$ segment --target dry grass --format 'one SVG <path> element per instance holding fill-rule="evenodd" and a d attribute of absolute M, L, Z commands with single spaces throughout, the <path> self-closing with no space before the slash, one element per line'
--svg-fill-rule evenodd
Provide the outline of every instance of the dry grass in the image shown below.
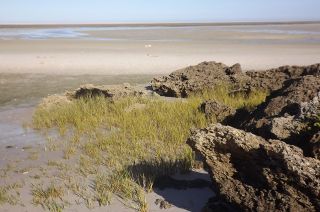
<path fill-rule="evenodd" d="M 136 183 L 132 180 L 131 176 L 124 172 L 117 172 L 109 176 L 102 174 L 96 176 L 95 182 L 96 198 L 100 205 L 106 205 L 110 204 L 112 194 L 115 194 L 125 205 L 141 212 L 148 211 L 148 208 L 145 196 L 144 190 Z"/>
<path fill-rule="evenodd" d="M 59 187 L 53 184 L 52 184 L 46 188 L 43 188 L 41 185 L 33 186 L 32 190 L 33 200 L 33 204 L 38 205 L 42 205 L 43 209 L 51 211 L 58 212 L 62 211 L 66 203 L 63 201 L 64 191 L 62 187 Z"/>
<path fill-rule="evenodd" d="M 19 201 L 20 194 L 18 190 L 18 189 L 22 188 L 23 185 L 18 183 L 15 183 L 10 185 L 4 186 L 0 186 L 0 205 L 8 203 L 8 204 L 12 205 L 16 205 Z"/>
<path fill-rule="evenodd" d="M 224 86 L 220 85 L 222 86 L 217 86 L 214 90 L 212 89 L 206 89 L 198 92 L 193 95 L 192 96 L 196 98 L 200 98 L 206 100 L 215 100 L 236 109 L 243 108 L 250 110 L 257 106 L 258 105 L 262 102 L 264 102 L 268 94 L 267 92 L 257 90 L 247 93 L 242 92 L 232 93 L 229 92 L 230 88 L 226 85 Z"/>
<path fill-rule="evenodd" d="M 38 108 L 33 117 L 33 126 L 37 129 L 48 129 L 57 128 L 61 135 L 69 135 L 70 145 L 65 145 L 64 151 L 66 160 L 76 152 L 81 155 L 78 161 L 79 173 L 85 177 L 95 175 L 95 199 L 101 205 L 109 205 L 113 194 L 125 202 L 131 202 L 132 207 L 140 211 L 146 211 L 147 207 L 144 195 L 145 191 L 151 191 L 155 177 L 189 171 L 194 161 L 193 152 L 185 142 L 189 134 L 191 128 L 205 127 L 209 122 L 199 110 L 200 103 L 205 99 L 214 99 L 235 108 L 245 107 L 250 109 L 265 100 L 266 92 L 253 92 L 249 94 L 240 94 L 230 95 L 226 87 L 221 86 L 215 90 L 208 90 L 204 91 L 184 100 L 167 101 L 156 98 L 124 98 L 114 102 L 109 101 L 102 97 L 88 98 L 82 98 L 66 105 L 47 108 Z M 98 166 L 101 170 L 106 170 L 110 173 L 97 174 Z M 144 107 L 135 109 L 134 105 L 144 105 Z"/>

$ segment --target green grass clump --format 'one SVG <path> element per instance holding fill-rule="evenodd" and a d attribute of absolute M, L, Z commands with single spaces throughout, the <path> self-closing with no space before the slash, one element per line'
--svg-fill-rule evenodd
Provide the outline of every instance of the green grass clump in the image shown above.
<path fill-rule="evenodd" d="M 22 188 L 23 185 L 21 184 L 15 183 L 5 186 L 0 186 L 0 205 L 7 203 L 11 205 L 16 205 L 19 201 L 20 194 L 18 190 L 18 189 Z"/>
<path fill-rule="evenodd" d="M 32 200 L 34 205 L 41 205 L 44 209 L 55 212 L 59 212 L 63 210 L 65 203 L 63 200 L 64 192 L 63 188 L 57 186 L 53 184 L 52 184 L 46 188 L 44 188 L 40 186 L 33 186 L 32 190 L 33 200 Z"/>
<path fill-rule="evenodd" d="M 230 93 L 230 87 L 226 85 L 220 85 L 222 86 L 218 86 L 214 89 L 205 89 L 196 93 L 192 95 L 193 97 L 200 98 L 204 100 L 215 100 L 235 109 L 244 108 L 250 110 L 252 109 L 261 103 L 264 102 L 268 94 L 268 92 L 263 91 L 259 90 L 255 90 L 247 93 L 245 92 L 240 92 Z"/>
<path fill-rule="evenodd" d="M 145 193 L 143 189 L 136 183 L 132 179 L 130 175 L 126 172 L 116 172 L 109 176 L 104 174 L 100 174 L 96 176 L 95 183 L 95 188 L 97 195 L 97 200 L 100 205 L 106 205 L 110 204 L 112 194 L 116 195 L 125 205 L 138 211 L 148 211 L 148 207 L 146 202 Z"/>
<path fill-rule="evenodd" d="M 8 198 L 9 199 L 7 194 L 7 190 L 5 188 L 1 187 L 0 188 L 0 205 L 5 203 L 8 202 Z"/>
<path fill-rule="evenodd" d="M 39 107 L 33 117 L 33 126 L 37 129 L 46 129 L 57 128 L 62 135 L 70 135 L 70 146 L 64 150 L 66 160 L 76 152 L 81 155 L 78 161 L 79 172 L 83 177 L 95 175 L 95 198 L 100 205 L 109 205 L 112 195 L 116 195 L 125 202 L 134 202 L 134 208 L 141 211 L 148 210 L 143 193 L 151 191 L 154 180 L 158 177 L 164 175 L 169 175 L 179 172 L 185 172 L 191 169 L 194 161 L 194 156 L 190 147 L 185 143 L 191 128 L 201 128 L 207 126 L 210 121 L 205 116 L 199 109 L 200 104 L 206 99 L 214 99 L 234 108 L 252 108 L 265 100 L 266 92 L 253 92 L 249 94 L 230 94 L 228 88 L 223 86 L 214 90 L 207 90 L 193 95 L 186 99 L 177 99 L 169 101 L 158 98 L 140 98 L 126 97 L 113 102 L 107 100 L 103 97 L 83 98 L 73 101 L 63 106 L 59 105 L 48 108 Z M 97 174 L 98 167 L 103 168 L 114 174 Z"/>

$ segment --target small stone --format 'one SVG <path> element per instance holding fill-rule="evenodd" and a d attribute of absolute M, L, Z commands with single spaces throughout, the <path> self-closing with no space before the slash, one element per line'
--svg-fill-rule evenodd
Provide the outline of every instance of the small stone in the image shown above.
<path fill-rule="evenodd" d="M 159 205 L 160 209 L 168 209 L 172 207 L 172 205 L 168 202 L 162 199 L 156 199 L 155 204 L 158 205 Z"/>

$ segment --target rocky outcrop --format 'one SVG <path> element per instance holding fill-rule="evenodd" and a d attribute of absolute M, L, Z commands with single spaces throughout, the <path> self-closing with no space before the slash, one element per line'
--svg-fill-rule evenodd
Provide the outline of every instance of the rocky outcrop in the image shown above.
<path fill-rule="evenodd" d="M 285 66 L 265 71 L 256 71 L 242 72 L 240 64 L 236 64 L 230 67 L 222 63 L 210 62 L 204 62 L 195 66 L 191 66 L 174 72 L 169 75 L 153 79 L 151 83 L 152 89 L 162 96 L 177 97 L 186 97 L 195 92 L 209 88 L 213 88 L 218 85 L 229 85 L 236 91 L 249 92 L 253 90 L 257 90 L 274 91 L 282 88 L 288 80 L 293 80 L 303 76 L 311 75 L 316 76 L 320 76 L 320 64 L 318 64 L 307 66 Z"/>
<path fill-rule="evenodd" d="M 320 160 L 320 130 L 317 131 L 319 132 L 314 133 L 314 134 L 311 139 L 310 142 L 311 146 L 310 144 L 310 151 L 312 155 L 316 158 Z"/>
<path fill-rule="evenodd" d="M 205 114 L 207 119 L 213 120 L 217 122 L 223 122 L 236 113 L 236 110 L 228 106 L 214 100 L 210 100 L 203 102 L 200 106 L 200 110 Z"/>
<path fill-rule="evenodd" d="M 230 127 L 217 124 L 212 125 L 207 128 L 194 131 L 187 142 L 196 152 L 202 156 L 204 161 L 207 166 L 218 195 L 208 206 L 206 210 L 216 211 L 222 208 L 227 211 L 320 211 L 320 161 L 316 159 L 304 157 L 302 151 L 298 148 L 278 140 L 266 140 L 261 137 Z"/>
<path fill-rule="evenodd" d="M 125 97 L 146 97 L 159 96 L 154 92 L 145 88 L 147 87 L 136 85 L 138 86 L 133 86 L 127 83 L 120 85 L 109 85 L 97 86 L 90 84 L 80 86 L 79 88 L 73 91 L 67 91 L 63 94 L 58 94 L 50 95 L 42 100 L 38 107 L 48 108 L 54 106 L 64 105 L 69 103 L 76 99 L 83 98 L 91 97 L 102 96 L 109 100 L 113 101 Z M 127 109 L 129 111 L 141 108 L 144 106 L 140 105 L 135 105 Z"/>
<path fill-rule="evenodd" d="M 74 91 L 72 96 L 77 99 L 77 98 L 86 97 L 103 96 L 107 98 L 112 100 L 130 96 L 134 97 L 138 97 L 147 96 L 151 94 L 152 93 L 148 92 L 145 88 L 142 88 L 129 85 L 131 84 L 113 85 L 95 86 L 91 84 L 87 84 L 82 86 L 76 90 Z"/>
<path fill-rule="evenodd" d="M 314 130 L 312 126 L 315 121 L 316 115 L 320 114 L 320 76 L 315 76 L 309 75 L 293 80 L 288 81 L 283 88 L 271 93 L 271 95 L 267 98 L 266 102 L 257 107 L 256 111 L 253 111 L 248 120 L 241 124 L 241 128 L 254 133 L 268 139 L 277 139 L 282 140 L 290 144 L 296 145 L 302 148 L 306 154 L 317 158 L 312 152 L 316 152 L 315 148 L 319 148 L 314 143 L 310 142 L 311 137 Z"/>
<path fill-rule="evenodd" d="M 151 86 L 154 91 L 163 96 L 174 97 L 188 97 L 191 93 L 203 90 L 207 88 L 213 88 L 218 85 L 225 85 L 230 84 L 239 85 L 236 89 L 240 89 L 241 86 L 250 80 L 244 73 L 242 73 L 240 64 L 236 64 L 230 67 L 227 66 L 221 63 L 211 62 L 204 62 L 194 66 L 190 66 L 184 69 L 179 70 L 174 72 L 168 76 L 165 76 L 153 79 L 151 82 Z"/>
<path fill-rule="evenodd" d="M 284 66 L 277 68 L 264 71 L 250 71 L 246 72 L 246 75 L 250 77 L 251 79 L 249 84 L 247 85 L 252 89 L 260 89 L 270 91 L 274 91 L 280 89 L 285 86 L 285 83 L 289 80 L 293 80 L 301 77 L 304 76 L 310 75 L 315 76 L 320 76 L 320 64 L 313 64 L 315 65 L 305 66 Z"/>

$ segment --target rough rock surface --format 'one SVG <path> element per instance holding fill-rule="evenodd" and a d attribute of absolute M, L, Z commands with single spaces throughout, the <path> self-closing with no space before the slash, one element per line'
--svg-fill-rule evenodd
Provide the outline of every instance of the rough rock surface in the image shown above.
<path fill-rule="evenodd" d="M 218 85 L 224 85 L 229 84 L 233 87 L 235 91 L 243 91 L 247 92 L 258 89 L 270 91 L 274 91 L 283 87 L 288 80 L 292 80 L 306 75 L 320 76 L 320 64 L 318 64 L 307 66 L 285 66 L 265 71 L 251 71 L 244 73 L 242 72 L 240 64 L 236 64 L 230 67 L 226 66 L 225 64 L 213 62 L 204 62 L 195 66 L 191 66 L 174 72 L 169 75 L 153 79 L 151 83 L 152 89 L 162 96 L 179 97 L 186 97 L 194 92 L 208 88 L 213 88 Z"/>
<path fill-rule="evenodd" d="M 162 96 L 177 97 L 186 97 L 192 93 L 202 90 L 206 88 L 211 88 L 221 84 L 224 85 L 231 83 L 238 84 L 244 84 L 250 79 L 246 75 L 242 73 L 240 64 L 236 64 L 233 66 L 229 67 L 221 63 L 211 62 L 204 62 L 194 66 L 190 66 L 184 69 L 179 70 L 174 72 L 168 76 L 164 76 L 156 78 L 151 81 L 151 85 L 152 89 Z"/>
<path fill-rule="evenodd" d="M 156 199 L 155 204 L 160 206 L 158 207 L 161 209 L 168 209 L 172 207 L 172 206 L 169 202 L 162 199 Z"/>
<path fill-rule="evenodd" d="M 58 105 L 62 105 L 67 104 L 71 102 L 76 99 L 83 97 L 87 97 L 104 96 L 105 98 L 113 101 L 123 97 L 145 97 L 158 96 L 158 94 L 152 91 L 141 85 L 133 86 L 127 83 L 120 85 L 110 85 L 96 86 L 91 84 L 83 85 L 79 88 L 73 91 L 67 91 L 63 94 L 58 94 L 50 95 L 42 100 L 38 107 L 47 108 Z M 128 111 L 141 108 L 144 106 L 140 105 L 136 105 L 128 109 Z"/>
<path fill-rule="evenodd" d="M 230 127 L 217 124 L 212 125 L 207 128 L 194 131 L 187 142 L 196 152 L 201 154 L 209 170 L 214 186 L 216 187 L 219 201 L 210 204 L 206 209 L 208 212 L 208 207 L 213 211 L 223 208 L 225 210 L 229 211 L 233 209 L 237 211 L 320 211 L 320 161 L 316 159 L 304 157 L 302 151 L 298 148 L 278 140 L 266 140 L 261 137 Z"/>
<path fill-rule="evenodd" d="M 310 141 L 311 145 L 310 144 L 311 148 L 310 150 L 312 154 L 315 158 L 316 158 L 320 160 L 320 129 L 318 132 L 313 135 Z"/>
<path fill-rule="evenodd" d="M 303 76 L 311 75 L 316 76 L 320 76 L 320 64 L 313 64 L 315 65 L 305 66 L 284 66 L 277 68 L 264 71 L 252 71 L 246 72 L 246 75 L 250 77 L 251 79 L 250 83 L 247 85 L 252 88 L 273 91 L 280 89 L 285 86 L 285 83 L 289 80 L 291 80 L 299 78 Z"/>
<path fill-rule="evenodd" d="M 263 114 L 260 115 L 267 116 L 274 116 L 281 115 L 286 113 L 291 115 L 295 115 L 299 113 L 301 109 L 301 103 L 306 104 L 311 101 L 316 97 L 318 98 L 318 94 L 320 91 L 320 76 L 316 77 L 317 76 L 304 76 L 306 77 L 299 78 L 295 80 L 291 80 L 281 89 L 276 92 L 271 93 L 271 95 L 267 98 L 266 103 L 262 105 L 263 106 L 257 110 L 262 110 Z"/>
<path fill-rule="evenodd" d="M 95 86 L 91 84 L 87 84 L 82 86 L 76 90 L 74 92 L 73 97 L 75 98 L 86 97 L 99 96 L 103 96 L 110 99 L 118 99 L 124 97 L 131 96 L 135 97 L 146 96 L 150 94 L 151 93 L 148 93 L 146 89 L 133 86 L 129 85 L 131 84 L 113 85 Z"/>
<path fill-rule="evenodd" d="M 223 122 L 231 116 L 235 114 L 236 112 L 236 110 L 228 106 L 214 100 L 204 101 L 200 106 L 200 110 L 205 114 L 207 118 L 214 120 L 218 122 Z"/>
<path fill-rule="evenodd" d="M 310 141 L 313 129 L 309 129 L 312 124 L 315 120 L 316 115 L 320 113 L 320 76 L 315 76 L 309 75 L 293 80 L 288 81 L 283 88 L 271 93 L 271 95 L 267 98 L 266 102 L 261 104 L 250 116 L 247 120 L 242 123 L 241 128 L 254 133 L 268 139 L 279 139 L 291 144 L 294 144 L 304 149 L 306 154 L 316 157 L 312 152 L 316 152 L 315 148 L 320 148 Z"/>

